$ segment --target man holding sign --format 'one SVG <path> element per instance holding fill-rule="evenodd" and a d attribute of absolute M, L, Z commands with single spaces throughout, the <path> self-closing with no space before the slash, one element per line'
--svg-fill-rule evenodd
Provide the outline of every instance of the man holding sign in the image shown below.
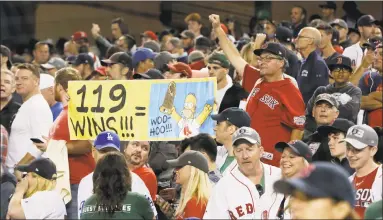
<path fill-rule="evenodd" d="M 55 83 L 55 100 L 62 102 L 64 106 L 62 111 L 54 123 L 50 131 L 48 145 L 44 144 L 35 144 L 39 149 L 48 153 L 48 157 L 55 157 L 54 149 L 50 149 L 65 145 L 64 146 L 63 150 L 67 149 L 67 155 L 69 163 L 70 191 L 72 199 L 67 205 L 67 214 L 68 219 L 77 219 L 77 201 L 78 187 L 81 179 L 93 171 L 95 167 L 95 163 L 91 154 L 91 143 L 87 140 L 70 140 L 70 133 L 68 125 L 68 102 L 67 98 L 68 82 L 81 79 L 77 70 L 70 68 L 65 68 L 56 72 Z M 56 158 L 56 159 L 51 158 L 55 163 L 58 168 L 58 172 L 63 171 L 65 176 L 69 170 L 65 170 L 65 166 L 66 165 L 61 166 L 64 161 Z M 59 170 L 62 166 L 64 170 Z M 61 156 L 65 158 L 65 155 Z"/>

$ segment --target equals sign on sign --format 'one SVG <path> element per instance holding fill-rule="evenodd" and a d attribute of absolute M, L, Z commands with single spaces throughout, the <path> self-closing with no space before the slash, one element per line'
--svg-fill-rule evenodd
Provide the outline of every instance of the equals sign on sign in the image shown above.
<path fill-rule="evenodd" d="M 145 111 L 146 109 L 146 107 L 143 107 L 137 106 L 134 108 L 138 111 Z M 135 115 L 138 116 L 144 116 L 147 114 L 144 112 L 136 112 Z"/>

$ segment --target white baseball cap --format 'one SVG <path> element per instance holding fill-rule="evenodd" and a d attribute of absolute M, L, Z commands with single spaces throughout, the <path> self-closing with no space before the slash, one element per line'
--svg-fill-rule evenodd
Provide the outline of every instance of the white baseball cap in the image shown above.
<path fill-rule="evenodd" d="M 41 90 L 55 86 L 54 85 L 54 77 L 48 74 L 40 74 L 40 90 Z"/>

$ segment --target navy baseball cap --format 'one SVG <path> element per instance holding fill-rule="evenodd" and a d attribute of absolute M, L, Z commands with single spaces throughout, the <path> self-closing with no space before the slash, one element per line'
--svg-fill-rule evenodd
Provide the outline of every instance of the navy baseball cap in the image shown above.
<path fill-rule="evenodd" d="M 277 151 L 282 153 L 285 148 L 287 147 L 291 148 L 294 152 L 296 154 L 301 157 L 305 158 L 307 161 L 311 162 L 313 156 L 311 151 L 307 144 L 299 140 L 293 140 L 289 142 L 278 142 L 275 146 L 275 148 Z"/>
<path fill-rule="evenodd" d="M 119 137 L 115 132 L 111 131 L 103 131 L 97 136 L 94 142 L 94 146 L 97 150 L 101 150 L 105 148 L 114 148 L 119 151 L 120 151 L 120 141 Z"/>
<path fill-rule="evenodd" d="M 226 121 L 227 121 L 239 128 L 244 127 L 250 127 L 250 122 L 251 120 L 249 115 L 248 114 L 248 113 L 241 109 L 236 107 L 232 107 L 226 109 L 220 113 L 211 115 L 211 118 L 219 123 L 219 122 Z"/>
<path fill-rule="evenodd" d="M 322 126 L 318 127 L 317 130 L 320 135 L 324 137 L 326 137 L 331 133 L 342 132 L 346 134 L 349 129 L 350 128 L 355 125 L 354 123 L 346 119 L 341 118 L 337 118 L 333 123 L 332 125 Z"/>
<path fill-rule="evenodd" d="M 133 66 L 135 67 L 139 64 L 138 63 L 146 60 L 149 59 L 153 60 L 155 58 L 156 54 L 151 49 L 147 48 L 139 48 L 133 55 L 133 59 L 132 57 L 133 62 Z"/>
<path fill-rule="evenodd" d="M 134 74 L 133 77 L 135 79 L 164 79 L 164 77 L 160 71 L 156 69 L 150 69 L 145 73 L 140 74 L 138 73 Z"/>
<path fill-rule="evenodd" d="M 279 180 L 274 183 L 274 190 L 279 193 L 290 195 L 294 194 L 295 191 L 299 191 L 303 193 L 307 196 L 311 198 L 331 198 L 337 201 L 345 201 L 349 203 L 351 207 L 355 207 L 355 194 L 354 189 L 349 180 L 348 177 L 349 176 L 346 170 L 340 166 L 329 162 L 314 162 L 306 168 L 302 170 L 298 177 L 291 178 L 287 179 Z"/>
<path fill-rule="evenodd" d="M 83 64 L 88 64 L 92 66 L 94 65 L 94 61 L 92 57 L 89 54 L 85 53 L 80 53 L 80 54 L 76 56 L 75 60 L 70 64 L 74 64 L 72 65 L 77 66 Z"/>
<path fill-rule="evenodd" d="M 337 68 L 344 68 L 348 70 L 352 73 L 353 69 L 352 68 L 352 64 L 351 59 L 345 56 L 341 55 L 334 57 L 333 58 L 329 60 L 328 65 L 329 70 L 332 71 Z"/>
<path fill-rule="evenodd" d="M 360 17 L 357 21 L 357 27 L 367 26 L 371 26 L 375 24 L 376 25 L 378 23 L 376 19 L 371 15 L 364 15 Z"/>
<path fill-rule="evenodd" d="M 35 173 L 44 178 L 50 180 L 56 179 L 57 178 L 57 174 L 56 165 L 48 158 L 40 158 L 33 160 L 30 164 L 26 165 L 20 165 L 15 168 L 17 170 L 23 172 L 31 173 L 31 172 Z"/>

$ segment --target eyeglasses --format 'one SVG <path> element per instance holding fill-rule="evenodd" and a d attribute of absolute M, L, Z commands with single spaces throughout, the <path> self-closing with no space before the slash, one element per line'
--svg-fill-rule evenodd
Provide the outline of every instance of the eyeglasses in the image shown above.
<path fill-rule="evenodd" d="M 350 71 L 348 69 L 342 68 L 336 68 L 332 70 L 332 72 L 345 73 L 349 73 Z"/>
<path fill-rule="evenodd" d="M 258 57 L 258 62 L 269 62 L 274 59 L 278 60 L 282 60 L 282 58 L 280 57 L 270 56 L 260 57 L 262 56 Z"/>
<path fill-rule="evenodd" d="M 296 39 L 298 40 L 298 39 L 302 38 L 315 39 L 312 37 L 304 36 L 300 36 L 298 35 Z"/>

